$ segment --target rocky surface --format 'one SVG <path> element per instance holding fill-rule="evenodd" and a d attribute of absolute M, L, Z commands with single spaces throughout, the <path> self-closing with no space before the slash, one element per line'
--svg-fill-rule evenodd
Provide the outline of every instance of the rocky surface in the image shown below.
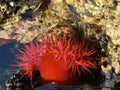
<path fill-rule="evenodd" d="M 120 1 L 118 0 L 33 0 L 35 1 L 29 0 L 5 0 L 7 1 L 1 0 L 0 3 L 0 46 L 3 46 L 8 43 L 16 41 L 20 43 L 25 43 L 31 40 L 37 39 L 37 40 L 41 41 L 41 37 L 52 32 L 56 35 L 54 36 L 57 37 L 62 33 L 74 33 L 76 29 L 83 30 L 87 35 L 89 40 L 96 43 L 98 46 L 100 60 L 101 70 L 102 74 L 106 77 L 104 84 L 102 84 L 102 86 L 106 87 L 101 90 L 112 90 L 109 88 L 119 88 L 120 82 L 120 33 L 119 35 L 120 29 Z M 82 90 L 91 90 L 93 89 L 89 89 L 85 88 L 87 89 L 79 89 Z M 61 89 L 64 90 L 68 90 L 66 89 Z"/>

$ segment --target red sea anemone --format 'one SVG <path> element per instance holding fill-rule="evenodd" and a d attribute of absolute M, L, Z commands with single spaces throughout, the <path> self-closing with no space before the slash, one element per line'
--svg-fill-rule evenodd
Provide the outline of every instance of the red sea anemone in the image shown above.
<path fill-rule="evenodd" d="M 83 73 L 90 72 L 90 68 L 96 68 L 97 64 L 96 66 L 95 60 L 97 59 L 92 58 L 91 55 L 95 54 L 95 50 L 93 46 L 91 47 L 90 48 L 90 44 L 85 42 L 84 39 L 79 45 L 76 41 L 76 39 L 71 36 L 69 36 L 65 34 L 64 36 L 59 38 L 60 39 L 53 39 L 53 36 L 47 36 L 47 39 L 43 38 L 42 37 L 42 41 L 39 45 L 37 41 L 35 44 L 32 42 L 30 42 L 30 45 L 25 45 L 25 49 L 23 50 L 19 50 L 21 54 L 17 56 L 21 61 L 22 62 L 18 62 L 16 65 L 21 67 L 20 69 L 24 70 L 25 72 L 25 74 L 27 74 L 31 77 L 34 70 L 39 70 L 40 72 L 40 74 L 43 80 L 43 82 L 51 81 L 62 82 L 68 82 L 68 81 L 72 82 L 72 78 L 74 77 L 77 72 L 80 77 L 82 71 Z"/>
<path fill-rule="evenodd" d="M 32 42 L 31 41 L 29 45 L 25 45 L 25 49 L 24 50 L 20 49 L 19 48 L 19 52 L 22 54 L 17 55 L 17 58 L 21 60 L 20 62 L 16 62 L 18 63 L 14 66 L 17 66 L 22 67 L 20 69 L 25 71 L 24 75 L 27 74 L 31 77 L 32 77 L 32 73 L 36 68 L 37 70 L 37 68 L 39 65 L 41 61 L 40 55 L 41 57 L 45 51 L 44 45 L 43 47 L 41 43 L 41 46 L 40 43 L 39 45 L 37 41 L 35 44 Z"/>

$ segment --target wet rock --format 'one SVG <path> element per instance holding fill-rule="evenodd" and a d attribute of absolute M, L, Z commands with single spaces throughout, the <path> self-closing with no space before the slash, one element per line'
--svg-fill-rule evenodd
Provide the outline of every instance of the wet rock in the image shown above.
<path fill-rule="evenodd" d="M 11 78 L 6 81 L 7 90 L 19 90 L 17 89 L 22 90 L 31 90 L 36 87 L 39 87 L 40 85 L 40 80 L 41 82 L 40 77 L 40 73 L 38 71 L 34 71 L 33 77 L 31 80 L 27 75 L 23 76 L 22 77 L 23 73 L 20 71 L 17 72 L 10 77 Z"/>

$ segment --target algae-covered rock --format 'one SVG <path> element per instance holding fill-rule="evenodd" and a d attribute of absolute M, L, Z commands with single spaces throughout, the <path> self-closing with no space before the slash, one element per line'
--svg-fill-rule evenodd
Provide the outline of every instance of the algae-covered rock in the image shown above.
<path fill-rule="evenodd" d="M 101 72 L 106 76 L 107 73 L 111 73 L 119 76 L 120 72 L 120 20 L 120 1 L 118 0 L 37 0 L 31 1 L 33 0 L 4 1 L 2 0 L 0 3 L 0 25 L 3 29 L 0 32 L 0 38 L 16 40 L 21 43 L 25 43 L 31 40 L 38 39 L 36 40 L 41 41 L 41 37 L 46 36 L 46 34 L 48 34 L 52 32 L 55 37 L 60 38 L 58 37 L 64 33 L 70 34 L 68 33 L 71 33 L 75 37 L 80 38 L 84 34 L 83 33 L 87 36 L 87 40 L 95 44 L 96 49 L 98 53 L 97 55 L 99 62 L 100 60 L 99 64 L 101 67 Z M 112 83 L 112 85 L 109 84 L 113 89 L 115 86 L 119 81 L 113 82 L 112 80 L 114 79 L 110 79 L 107 81 Z M 26 15 L 30 16 L 31 17 L 24 18 Z M 106 90 L 106 88 L 103 88 L 103 90 Z"/>

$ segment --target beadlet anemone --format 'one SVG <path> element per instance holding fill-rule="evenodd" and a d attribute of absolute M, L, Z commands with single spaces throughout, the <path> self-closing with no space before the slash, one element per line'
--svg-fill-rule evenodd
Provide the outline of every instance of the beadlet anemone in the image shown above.
<path fill-rule="evenodd" d="M 27 75 L 31 78 L 34 70 L 39 70 L 40 72 L 40 76 L 42 79 L 43 83 L 51 82 L 53 81 L 58 83 L 65 84 L 63 83 L 70 84 L 76 82 L 77 78 L 76 77 L 76 72 L 79 76 L 83 73 L 80 72 L 86 73 L 87 72 L 91 72 L 90 68 L 96 68 L 97 66 L 96 62 L 95 64 L 96 59 L 92 58 L 91 55 L 95 54 L 96 51 L 95 50 L 93 46 L 88 46 L 91 44 L 86 42 L 85 43 L 84 39 L 79 43 L 77 43 L 76 39 L 72 37 L 72 35 L 67 36 L 69 35 L 64 34 L 63 36 L 57 39 L 54 39 L 52 35 L 50 36 L 47 35 L 47 38 L 42 38 L 42 42 L 40 43 L 37 42 L 37 41 L 34 43 L 31 41 L 29 45 L 25 45 L 25 48 L 19 50 L 20 54 L 16 56 L 19 60 L 20 58 L 20 62 L 17 62 L 15 65 L 20 67 L 21 70 L 24 70 L 24 75 L 28 74 Z"/>

